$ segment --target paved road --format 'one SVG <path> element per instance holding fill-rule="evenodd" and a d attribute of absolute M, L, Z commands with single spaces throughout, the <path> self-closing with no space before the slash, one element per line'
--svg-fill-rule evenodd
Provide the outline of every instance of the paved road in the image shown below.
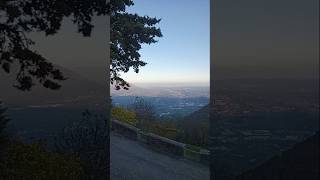
<path fill-rule="evenodd" d="M 209 180 L 209 167 L 187 160 L 180 158 L 176 158 L 172 157 L 153 151 L 149 149 L 144 145 L 136 141 L 130 140 L 117 134 L 111 133 L 111 180 Z"/>

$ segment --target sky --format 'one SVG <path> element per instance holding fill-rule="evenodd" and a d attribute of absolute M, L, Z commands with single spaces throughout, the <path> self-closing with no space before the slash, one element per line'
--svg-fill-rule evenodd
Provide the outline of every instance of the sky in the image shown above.
<path fill-rule="evenodd" d="M 106 49 L 107 41 L 107 25 L 106 17 L 94 17 L 93 20 L 94 29 L 93 29 L 90 37 L 84 37 L 77 32 L 77 28 L 70 19 L 64 19 L 61 28 L 59 32 L 53 36 L 45 36 L 44 33 L 40 33 L 36 32 L 29 35 L 36 43 L 33 48 L 51 62 L 56 65 L 67 69 L 73 71 L 75 75 L 97 82 L 101 84 L 106 81 L 106 71 L 107 53 Z M 72 79 L 72 76 L 67 78 Z"/>
<path fill-rule="evenodd" d="M 239 1 L 229 0 L 216 0 L 214 6 L 214 21 L 213 62 L 213 79 L 240 78 L 312 78 L 319 76 L 319 2 L 315 0 L 302 1 L 298 0 L 243 0 Z M 200 83 L 209 84 L 210 46 L 209 0 L 135 0 L 135 5 L 129 8 L 128 11 L 162 19 L 159 25 L 163 34 L 158 43 L 144 46 L 140 52 L 142 60 L 148 63 L 138 74 L 130 72 L 121 76 L 131 84 L 154 83 L 173 83 L 195 84 Z M 63 24 L 61 31 L 57 35 L 46 37 L 38 32 L 31 35 L 36 42 L 35 49 L 45 56 L 51 62 L 75 71 L 79 74 L 97 82 L 105 82 L 106 46 L 106 17 L 95 18 L 95 27 L 90 38 L 84 38 L 76 32 L 76 28 L 67 19 Z"/>
<path fill-rule="evenodd" d="M 299 0 L 243 0 L 239 1 L 231 0 L 216 0 L 214 6 L 215 10 L 214 17 L 215 22 L 214 33 L 214 42 L 215 52 L 213 53 L 214 65 L 213 71 L 215 79 L 242 78 L 319 78 L 319 0 L 309 0 L 305 1 Z"/>
<path fill-rule="evenodd" d="M 132 83 L 188 83 L 192 84 L 205 83 L 209 84 L 210 44 L 210 13 L 209 0 L 135 0 L 135 5 L 129 8 L 128 11 L 132 13 L 136 13 L 140 15 L 160 18 L 161 22 L 157 25 L 161 30 L 163 35 L 156 44 L 144 45 L 141 51 L 141 59 L 149 64 L 143 67 L 138 74 L 132 71 L 126 74 L 122 74 L 122 77 Z"/>
<path fill-rule="evenodd" d="M 126 74 L 121 72 L 121 76 L 131 84 L 145 84 L 179 83 L 196 85 L 197 84 L 209 84 L 209 55 L 210 47 L 209 43 L 210 31 L 209 22 L 210 17 L 209 0 L 199 0 L 195 1 L 191 0 L 135 0 L 135 5 L 127 9 L 129 12 L 152 17 L 156 17 L 161 19 L 159 26 L 163 35 L 156 44 L 144 45 L 140 52 L 142 60 L 149 64 L 141 68 L 138 74 L 134 73 L 132 70 Z M 89 79 L 99 82 L 103 82 L 103 76 L 106 58 L 106 28 L 104 27 L 106 24 L 105 17 L 94 18 L 94 22 L 95 27 L 90 38 L 83 38 L 80 34 L 76 33 L 76 29 L 70 20 L 65 20 L 59 33 L 54 36 L 45 37 L 44 34 L 35 33 L 30 36 L 36 41 L 35 49 L 44 55 L 48 59 L 56 64 L 74 71 Z"/>

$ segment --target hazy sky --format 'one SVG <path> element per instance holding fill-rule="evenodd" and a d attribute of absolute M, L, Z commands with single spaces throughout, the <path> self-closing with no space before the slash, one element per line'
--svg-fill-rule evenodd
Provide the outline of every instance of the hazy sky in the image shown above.
<path fill-rule="evenodd" d="M 163 36 L 158 43 L 144 46 L 141 51 L 142 59 L 148 63 L 141 71 L 137 74 L 132 71 L 127 74 L 122 75 L 128 82 L 133 83 L 137 82 L 142 83 L 170 83 L 174 82 L 187 83 L 191 82 L 204 83 L 208 84 L 209 80 L 209 35 L 210 31 L 209 26 L 209 0 L 199 0 L 195 1 L 191 0 L 135 0 L 135 5 L 130 7 L 129 11 L 141 15 L 147 15 L 153 17 L 161 18 L 162 20 L 159 26 L 162 30 Z M 97 81 L 101 81 L 104 66 L 106 61 L 105 52 L 105 28 L 103 27 L 106 22 L 104 18 L 96 18 L 95 23 L 96 27 L 93 32 L 91 38 L 84 38 L 80 35 L 76 33 L 76 28 L 67 19 L 62 27 L 61 31 L 55 36 L 46 37 L 42 34 L 33 34 L 32 36 L 37 42 L 35 48 L 53 62 L 57 64 L 75 71 L 86 77 Z"/>
<path fill-rule="evenodd" d="M 77 29 L 70 19 L 64 19 L 61 29 L 58 34 L 51 36 L 46 37 L 43 33 L 31 33 L 31 39 L 35 40 L 36 44 L 34 48 L 50 61 L 57 65 L 71 70 L 84 77 L 95 81 L 101 83 L 105 82 L 106 77 L 106 73 L 107 51 L 106 53 L 107 36 L 106 17 L 95 17 L 93 23 L 95 27 L 92 32 L 90 37 L 83 37 L 81 34 L 77 33 Z"/>
<path fill-rule="evenodd" d="M 216 48 L 214 55 L 214 71 L 216 79 L 231 78 L 302 78 L 318 77 L 319 69 L 319 0 L 243 0 L 239 1 L 235 0 L 215 0 L 215 39 L 214 41 Z"/>
<path fill-rule="evenodd" d="M 123 74 L 123 77 L 130 82 L 149 83 L 166 83 L 170 82 L 191 83 L 195 82 L 198 83 L 209 82 L 209 70 L 210 58 L 209 60 L 210 46 L 209 41 L 210 33 L 209 0 L 135 0 L 135 5 L 130 8 L 129 11 L 141 15 L 146 15 L 162 19 L 159 25 L 163 33 L 163 37 L 159 39 L 159 42 L 155 44 L 143 46 L 141 52 L 141 59 L 149 63 L 144 67 L 141 70 L 138 75 L 132 71 L 127 74 Z"/>
<path fill-rule="evenodd" d="M 309 0 L 305 1 L 299 0 L 215 0 L 215 36 L 214 43 L 216 50 L 214 54 L 215 79 L 228 78 L 272 78 L 283 77 L 287 78 L 306 77 L 318 77 L 319 68 L 319 0 Z M 142 59 L 148 63 L 138 74 L 131 72 L 122 76 L 131 83 L 137 82 L 141 83 L 204 82 L 209 82 L 209 39 L 210 35 L 209 24 L 209 0 L 135 0 L 135 5 L 128 11 L 163 19 L 159 25 L 164 36 L 155 44 L 143 46 L 141 51 Z M 76 71 L 81 75 L 100 82 L 104 82 L 104 78 L 106 59 L 106 21 L 104 16 L 95 20 L 96 27 L 90 38 L 84 38 L 77 34 L 75 28 L 66 20 L 60 33 L 52 37 L 45 38 L 42 34 L 32 34 L 37 43 L 35 48 L 52 62 Z"/>

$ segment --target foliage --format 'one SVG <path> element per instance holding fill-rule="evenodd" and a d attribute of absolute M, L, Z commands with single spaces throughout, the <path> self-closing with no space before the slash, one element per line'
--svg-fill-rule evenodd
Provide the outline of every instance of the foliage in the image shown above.
<path fill-rule="evenodd" d="M 129 124 L 133 126 L 136 126 L 137 124 L 136 114 L 134 112 L 124 109 L 126 108 L 118 107 L 113 107 L 111 111 L 111 115 L 112 119 L 115 119 L 122 122 Z"/>
<path fill-rule="evenodd" d="M 129 105 L 127 109 L 119 107 L 113 107 L 112 112 L 112 117 L 120 121 L 134 126 L 140 129 L 145 132 L 150 132 L 158 135 L 164 137 L 181 142 L 198 146 L 205 148 L 209 147 L 208 146 L 209 126 L 209 122 L 200 122 L 193 119 L 189 120 L 183 119 L 177 121 L 173 120 L 159 119 L 156 117 L 156 113 L 155 106 L 149 102 L 138 96 L 133 103 Z"/>
<path fill-rule="evenodd" d="M 2 158 L 0 164 L 0 179 L 13 179 L 36 180 L 50 180 L 50 179 L 54 180 L 58 179 L 73 180 L 79 179 L 82 173 L 82 168 L 79 159 L 75 158 L 71 156 L 66 156 L 59 154 L 47 151 L 42 145 L 37 143 L 33 144 L 24 144 L 20 142 L 12 142 L 6 149 L 5 154 Z"/>
<path fill-rule="evenodd" d="M 153 106 L 150 106 L 150 104 L 146 102 L 141 99 L 138 100 L 136 99 L 135 103 L 131 105 L 130 110 L 127 109 L 122 107 L 113 107 L 111 111 L 112 115 L 112 118 L 130 125 L 135 126 L 139 126 L 139 128 L 148 126 L 148 130 L 151 132 L 170 139 L 175 140 L 176 138 L 177 130 L 173 122 L 163 120 L 157 121 L 155 121 L 155 118 L 153 113 Z M 148 118 L 152 119 L 152 121 L 146 121 L 147 117 Z"/>
<path fill-rule="evenodd" d="M 31 32 L 44 32 L 47 36 L 56 34 L 60 30 L 62 22 L 64 18 L 72 18 L 72 22 L 78 27 L 78 32 L 83 34 L 83 36 L 89 36 L 93 28 L 92 21 L 92 17 L 96 15 L 107 15 L 109 7 L 105 1 L 97 0 L 86 0 L 82 1 L 74 0 L 63 0 L 59 1 L 45 0 L 0 0 L 0 64 L 6 73 L 10 73 L 11 65 L 15 63 L 20 65 L 19 70 L 16 76 L 17 83 L 14 86 L 22 90 L 30 90 L 34 83 L 35 79 L 46 88 L 55 89 L 61 88 L 58 82 L 66 79 L 57 68 L 44 57 L 30 47 L 36 43 L 26 36 Z"/>
<path fill-rule="evenodd" d="M 55 89 L 61 88 L 59 82 L 66 79 L 60 70 L 39 53 L 30 48 L 36 43 L 26 35 L 31 32 L 44 32 L 46 36 L 57 34 L 60 30 L 63 19 L 67 18 L 71 18 L 73 23 L 77 26 L 78 32 L 85 36 L 90 36 L 91 32 L 94 27 L 92 23 L 92 17 L 99 16 L 110 15 L 111 19 L 111 55 L 110 70 L 111 82 L 118 89 L 122 88 L 128 89 L 129 85 L 125 80 L 120 77 L 119 72 L 128 72 L 131 67 L 138 73 L 139 67 L 147 64 L 140 60 L 140 56 L 139 52 L 142 44 L 150 44 L 156 42 L 155 38 L 162 36 L 160 29 L 154 26 L 160 22 L 159 19 L 127 13 L 126 6 L 133 6 L 133 0 L 113 0 L 109 3 L 102 0 L 61 0 L 57 1 L 47 0 L 0 0 L 0 65 L 6 73 L 11 73 L 11 69 L 12 64 L 20 65 L 16 74 L 16 83 L 13 85 L 20 90 L 30 90 L 36 81 L 46 88 Z"/>
<path fill-rule="evenodd" d="M 136 114 L 137 122 L 137 127 L 142 130 L 145 131 L 150 131 L 156 119 L 156 113 L 155 108 L 151 103 L 146 101 L 142 98 L 136 97 L 134 103 L 129 106 L 129 109 L 135 113 Z"/>
<path fill-rule="evenodd" d="M 106 179 L 109 175 L 108 168 L 109 162 L 109 139 L 108 124 L 107 119 L 101 116 L 100 116 L 87 111 L 83 113 L 83 118 L 79 121 L 73 123 L 68 126 L 66 126 L 57 138 L 55 144 L 57 152 L 64 154 L 69 154 L 77 157 L 80 159 L 84 174 L 83 173 L 83 178 L 87 180 L 92 179 Z"/>
<path fill-rule="evenodd" d="M 200 122 L 193 119 L 189 120 L 183 119 L 177 121 L 173 120 L 159 119 L 156 116 L 156 111 L 154 106 L 149 102 L 138 96 L 133 103 L 129 105 L 127 109 L 120 107 L 113 107 L 112 112 L 112 118 L 116 119 L 120 121 L 134 126 L 140 129 L 145 132 L 150 132 L 166 138 L 201 147 L 206 148 L 208 147 L 209 126 L 209 122 Z"/>
<path fill-rule="evenodd" d="M 161 30 L 154 25 L 158 24 L 160 21 L 160 19 L 154 18 L 147 16 L 140 16 L 137 14 L 133 14 L 126 12 L 126 6 L 130 6 L 134 5 L 133 0 L 111 0 L 111 40 L 110 44 L 111 52 L 110 73 L 111 79 L 111 83 L 115 85 L 116 89 L 121 89 L 119 88 L 128 89 L 129 85 L 125 80 L 120 77 L 119 72 L 128 72 L 132 66 L 132 68 L 137 74 L 139 72 L 139 68 L 146 65 L 146 63 L 140 59 L 141 56 L 139 52 L 143 44 L 151 44 L 157 42 L 156 37 L 162 37 Z"/>
<path fill-rule="evenodd" d="M 152 126 L 152 130 L 151 131 L 156 134 L 160 136 L 165 137 L 169 139 L 176 140 L 177 134 L 177 129 L 175 125 L 171 122 L 167 121 L 157 121 L 159 122 L 155 122 Z"/>
<path fill-rule="evenodd" d="M 179 136 L 177 138 L 178 140 L 187 144 L 197 145 L 198 146 L 205 147 L 205 149 L 208 145 L 209 135 L 209 124 L 207 123 L 201 123 L 197 121 L 183 121 L 179 123 L 178 128 L 179 132 L 177 136 Z"/>

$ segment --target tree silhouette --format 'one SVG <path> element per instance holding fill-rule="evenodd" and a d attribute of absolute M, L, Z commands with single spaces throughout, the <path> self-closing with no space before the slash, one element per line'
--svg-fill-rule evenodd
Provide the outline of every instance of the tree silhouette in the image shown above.
<path fill-rule="evenodd" d="M 59 69 L 58 69 L 44 57 L 30 48 L 35 42 L 26 36 L 31 32 L 44 32 L 47 36 L 56 34 L 60 30 L 63 19 L 67 17 L 72 19 L 72 22 L 78 27 L 78 32 L 83 34 L 83 36 L 89 36 L 93 28 L 92 21 L 92 17 L 96 15 L 98 16 L 107 14 L 109 9 L 106 1 L 100 0 L 62 0 L 58 1 L 46 0 L 0 0 L 0 64 L 6 73 L 10 73 L 11 65 L 15 63 L 19 65 L 19 70 L 16 76 L 16 83 L 14 86 L 21 90 L 30 90 L 36 80 L 46 88 L 55 89 L 60 89 L 59 81 L 65 80 L 65 78 Z"/>
<path fill-rule="evenodd" d="M 101 115 L 92 113 L 87 110 L 82 114 L 82 119 L 67 126 L 63 128 L 63 131 L 56 137 L 55 144 L 56 151 L 60 154 L 69 154 L 76 155 L 81 160 L 84 172 L 83 177 L 85 179 L 108 179 L 109 174 L 109 145 L 105 142 L 109 142 L 109 130 L 108 125 L 109 121 Z"/>
<path fill-rule="evenodd" d="M 138 121 L 136 126 L 144 131 L 150 131 L 151 129 L 152 124 L 154 124 L 156 119 L 156 115 L 155 117 L 156 111 L 154 105 L 140 97 L 136 97 L 134 102 L 129 107 L 129 109 L 133 111 L 136 115 L 136 118 Z"/>
<path fill-rule="evenodd" d="M 130 70 L 131 66 L 137 74 L 141 66 L 145 66 L 146 62 L 142 61 L 140 58 L 141 56 L 139 52 L 142 44 L 151 44 L 157 42 L 156 37 L 162 37 L 161 30 L 154 25 L 158 24 L 160 21 L 160 19 L 148 17 L 149 16 L 140 16 L 137 14 L 131 14 L 126 11 L 126 7 L 133 6 L 134 4 L 132 0 L 113 0 L 110 7 L 111 11 L 111 38 L 110 49 L 111 47 L 110 78 L 111 84 L 115 85 L 116 89 L 121 89 L 119 88 L 128 89 L 129 85 L 125 80 L 120 77 L 119 72 L 127 72 Z"/>
<path fill-rule="evenodd" d="M 133 0 L 112 0 L 109 4 L 104 0 L 61 0 L 57 1 L 47 0 L 0 0 L 0 65 L 6 73 L 10 73 L 12 64 L 19 64 L 19 69 L 16 75 L 16 83 L 13 85 L 20 90 L 30 90 L 36 81 L 46 88 L 53 89 L 60 89 L 59 82 L 66 79 L 60 70 L 39 53 L 38 53 L 30 47 L 36 43 L 26 35 L 31 32 L 43 32 L 48 36 L 58 33 L 64 18 L 71 18 L 73 23 L 77 26 L 78 32 L 85 36 L 90 36 L 91 32 L 94 27 L 92 23 L 93 16 L 111 15 L 111 64 L 110 69 L 111 83 L 115 85 L 117 89 L 123 88 L 128 90 L 129 84 L 119 76 L 119 72 L 128 72 L 131 66 L 137 73 L 140 66 L 144 66 L 146 63 L 140 60 L 140 55 L 138 52 L 141 48 L 141 44 L 145 43 L 150 44 L 156 42 L 155 37 L 161 37 L 162 35 L 160 30 L 153 25 L 160 23 L 158 19 L 145 16 L 143 17 L 125 12 L 127 6 L 133 6 Z"/>

